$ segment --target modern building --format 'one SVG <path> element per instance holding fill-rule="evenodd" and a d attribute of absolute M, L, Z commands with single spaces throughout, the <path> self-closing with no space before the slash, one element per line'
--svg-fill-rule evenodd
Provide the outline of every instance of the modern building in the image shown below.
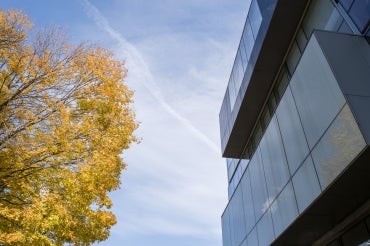
<path fill-rule="evenodd" d="M 252 0 L 250 6 L 220 113 L 220 127 L 223 157 L 227 158 L 229 202 L 222 216 L 223 246 L 308 245 L 326 245 L 331 246 L 366 245 L 370 237 L 370 29 L 370 0 Z"/>

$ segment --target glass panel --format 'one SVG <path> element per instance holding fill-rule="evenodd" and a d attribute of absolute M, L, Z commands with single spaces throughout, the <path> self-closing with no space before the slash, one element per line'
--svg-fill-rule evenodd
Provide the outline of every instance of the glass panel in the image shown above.
<path fill-rule="evenodd" d="M 259 246 L 268 246 L 275 238 L 272 222 L 270 210 L 268 210 L 258 223 L 257 226 L 257 232 L 258 236 Z"/>
<path fill-rule="evenodd" d="M 318 180 L 314 167 L 311 157 L 309 156 L 298 170 L 296 174 L 293 176 L 292 180 L 297 200 L 298 207 L 301 214 L 321 192 L 320 186 Z"/>
<path fill-rule="evenodd" d="M 227 166 L 228 176 L 228 180 L 231 181 L 232 176 L 234 169 L 233 171 L 233 167 L 231 159 L 227 158 Z"/>
<path fill-rule="evenodd" d="M 255 0 L 254 0 L 251 5 L 248 17 L 250 21 L 251 26 L 254 38 L 254 41 L 256 38 L 262 21 L 262 18 L 261 13 L 258 4 L 259 3 Z"/>
<path fill-rule="evenodd" d="M 326 188 L 342 171 L 359 153 L 365 146 L 364 140 L 349 108 L 347 104 L 345 106 L 327 131 L 315 148 L 312 153 L 313 158 L 322 188 Z"/>
<path fill-rule="evenodd" d="M 228 199 L 230 200 L 232 196 L 234 190 L 233 189 L 232 185 L 230 184 L 229 183 L 228 190 Z"/>
<path fill-rule="evenodd" d="M 275 92 L 277 97 L 281 99 L 283 96 L 285 92 L 290 80 L 289 81 L 287 69 L 285 65 L 282 71 L 283 71 L 280 76 L 278 80 L 278 82 L 276 86 L 275 87 Z"/>
<path fill-rule="evenodd" d="M 306 36 L 302 29 L 303 28 L 299 28 L 298 33 L 296 38 L 297 42 L 297 43 L 301 52 L 303 52 L 305 48 L 308 41 Z"/>
<path fill-rule="evenodd" d="M 255 246 L 259 245 L 258 242 L 257 232 L 256 227 L 255 227 L 248 236 L 247 241 L 249 246 Z"/>
<path fill-rule="evenodd" d="M 341 246 L 339 242 L 336 240 L 332 242 L 328 244 L 326 245 L 328 246 Z"/>
<path fill-rule="evenodd" d="M 243 42 L 240 42 L 240 48 L 239 46 L 241 57 L 241 58 L 243 65 L 243 75 L 245 71 L 248 64 L 248 59 L 245 47 Z"/>
<path fill-rule="evenodd" d="M 338 32 L 344 33 L 348 33 L 352 34 L 353 32 L 349 26 L 346 21 L 343 20 L 341 25 L 338 30 Z"/>
<path fill-rule="evenodd" d="M 247 240 L 245 239 L 241 244 L 240 246 L 248 246 Z"/>
<path fill-rule="evenodd" d="M 288 184 L 280 194 L 279 196 L 271 206 L 270 210 L 271 210 L 274 225 L 275 233 L 277 236 L 281 234 L 298 215 L 298 210 L 292 185 L 290 181 Z"/>
<path fill-rule="evenodd" d="M 302 122 L 310 148 L 313 147 L 345 103 L 345 99 L 329 66 L 317 42 L 316 38 L 312 36 L 293 76 L 290 83 L 292 91 Z"/>
<path fill-rule="evenodd" d="M 268 107 L 265 107 L 265 108 L 263 112 L 261 117 L 260 122 L 261 127 L 263 130 L 267 128 L 271 118 L 271 115 Z"/>
<path fill-rule="evenodd" d="M 233 229 L 233 234 L 235 241 L 233 242 L 237 245 L 239 245 L 246 235 L 244 214 L 243 203 L 241 186 L 238 186 L 230 202 L 231 210 L 232 211 L 231 216 L 231 222 L 232 220 L 234 231 Z"/>
<path fill-rule="evenodd" d="M 344 7 L 344 9 L 348 11 L 352 4 L 354 0 L 339 0 L 340 4 Z"/>
<path fill-rule="evenodd" d="M 259 219 L 261 215 L 265 212 L 270 204 L 269 203 L 266 186 L 264 172 L 261 159 L 260 153 L 260 149 L 258 148 L 257 148 L 253 157 L 249 165 L 251 185 L 252 191 L 253 203 L 256 219 L 257 220 Z"/>
<path fill-rule="evenodd" d="M 260 147 L 265 174 L 269 198 L 270 203 L 282 189 L 288 181 L 290 177 L 282 142 L 276 118 L 275 115 L 271 120 L 269 126 L 266 131 L 264 136 L 261 141 Z"/>
<path fill-rule="evenodd" d="M 262 137 L 263 133 L 262 129 L 261 124 L 258 124 L 254 132 L 253 138 L 253 142 L 254 146 L 258 146 L 259 143 Z"/>
<path fill-rule="evenodd" d="M 242 189 L 244 210 L 246 229 L 247 234 L 252 228 L 255 224 L 256 221 L 254 211 L 252 196 L 252 191 L 250 183 L 250 179 L 249 168 L 244 174 L 241 181 L 240 185 Z"/>
<path fill-rule="evenodd" d="M 225 95 L 222 105 L 221 110 L 219 116 L 220 132 L 222 149 L 224 149 L 225 144 L 226 140 L 226 133 L 228 133 L 228 120 L 227 116 L 230 114 L 229 97 L 229 91 L 227 88 Z"/>
<path fill-rule="evenodd" d="M 242 39 L 244 43 L 247 55 L 248 60 L 250 59 L 251 53 L 253 48 L 254 42 L 252 31 L 250 24 L 249 19 L 247 19 L 245 25 L 243 33 Z"/>
<path fill-rule="evenodd" d="M 235 71 L 233 71 L 235 74 L 235 87 L 236 93 L 237 95 L 239 90 L 242 82 L 243 76 L 243 66 L 241 56 L 241 52 L 239 49 L 237 55 L 235 62 L 236 61 L 235 65 L 234 63 L 235 69 Z"/>
<path fill-rule="evenodd" d="M 351 229 L 342 236 L 342 240 L 343 246 L 352 246 L 361 244 L 365 242 L 366 243 L 367 239 L 369 239 L 369 235 L 365 225 L 366 224 L 362 222 Z M 368 245 L 366 244 L 364 244 L 364 245 Z"/>
<path fill-rule="evenodd" d="M 243 70 L 242 63 L 240 55 L 240 51 L 238 51 L 234 64 L 232 71 L 232 76 L 231 74 L 232 79 L 232 83 L 229 85 L 230 101 L 231 110 L 233 110 L 233 109 L 240 87 L 244 75 Z"/>
<path fill-rule="evenodd" d="M 293 74 L 300 58 L 301 56 L 301 55 L 300 51 L 296 42 L 294 42 L 290 51 L 288 55 L 287 62 L 287 66 L 289 70 L 290 74 Z"/>
<path fill-rule="evenodd" d="M 271 94 L 269 99 L 268 104 L 270 111 L 273 114 L 274 113 L 277 106 L 277 101 L 275 97 L 275 95 Z"/>
<path fill-rule="evenodd" d="M 227 208 L 223 216 L 222 217 L 222 221 L 221 219 L 222 225 L 222 234 L 223 246 L 231 246 L 230 233 L 230 227 L 228 209 Z"/>
<path fill-rule="evenodd" d="M 307 12 L 306 16 L 303 21 L 302 26 L 308 38 L 309 37 L 310 37 L 314 29 L 315 30 L 326 30 L 326 25 L 333 11 L 337 11 L 333 4 L 329 1 L 314 0 L 310 5 Z"/>
<path fill-rule="evenodd" d="M 302 162 L 307 155 L 309 151 L 306 140 L 300 120 L 290 88 L 288 87 L 277 109 L 277 116 L 286 153 L 289 166 L 291 173 L 294 173 L 295 171 Z"/>
<path fill-rule="evenodd" d="M 237 163 L 237 161 L 239 160 L 235 159 L 228 158 L 228 165 L 229 181 L 230 181 L 234 174 Z"/>
<path fill-rule="evenodd" d="M 366 30 L 369 24 L 370 20 L 370 1 L 366 0 L 355 0 L 353 4 L 349 11 L 349 14 L 352 19 L 362 34 L 365 30 Z"/>
<path fill-rule="evenodd" d="M 235 241 L 234 228 L 234 224 L 232 218 L 233 214 L 231 213 L 233 213 L 233 209 L 231 205 L 230 204 L 229 202 L 228 208 L 229 224 L 230 229 L 229 230 L 229 235 L 230 245 L 235 245 Z"/>
<path fill-rule="evenodd" d="M 235 82 L 234 79 L 234 72 L 233 74 L 234 69 L 233 68 L 230 78 L 228 88 L 230 104 L 230 109 L 232 112 L 236 98 Z"/>
<path fill-rule="evenodd" d="M 339 27 L 343 19 L 343 18 L 336 8 L 334 8 L 326 24 L 325 29 L 326 30 L 330 30 L 334 31 L 338 30 Z"/>
<path fill-rule="evenodd" d="M 241 160 L 239 165 L 241 165 L 241 170 L 243 174 L 249 162 L 249 159 L 243 159 Z"/>

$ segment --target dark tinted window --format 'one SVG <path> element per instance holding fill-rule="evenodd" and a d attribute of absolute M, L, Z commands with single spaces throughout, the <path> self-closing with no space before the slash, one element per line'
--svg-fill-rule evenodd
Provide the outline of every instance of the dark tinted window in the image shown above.
<path fill-rule="evenodd" d="M 359 29 L 362 33 L 366 31 L 367 27 L 369 26 L 370 18 L 370 0 L 356 0 L 358 1 L 354 1 L 354 2 L 348 13 Z"/>
<path fill-rule="evenodd" d="M 353 2 L 353 0 L 339 0 L 340 3 L 344 8 L 345 9 L 348 11 L 350 8 Z"/>
<path fill-rule="evenodd" d="M 341 246 L 339 242 L 336 240 L 332 242 L 328 244 L 326 245 L 328 246 Z"/>
<path fill-rule="evenodd" d="M 364 33 L 369 25 L 370 19 L 370 0 L 339 0 L 340 5 L 346 10 L 349 15 L 360 31 L 360 32 Z"/>
<path fill-rule="evenodd" d="M 367 226 L 370 231 L 370 218 L 369 216 L 366 220 Z"/>
<path fill-rule="evenodd" d="M 358 245 L 366 241 L 369 237 L 369 236 L 365 223 L 362 222 L 344 234 L 342 238 L 343 246 L 349 246 Z"/>

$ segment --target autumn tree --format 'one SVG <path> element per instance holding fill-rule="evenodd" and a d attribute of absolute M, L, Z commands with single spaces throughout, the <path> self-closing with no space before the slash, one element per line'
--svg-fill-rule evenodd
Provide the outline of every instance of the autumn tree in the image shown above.
<path fill-rule="evenodd" d="M 123 62 L 116 60 L 110 51 L 89 44 L 71 45 L 58 29 L 49 29 L 34 33 L 28 17 L 17 11 L 0 11 L 0 245 L 61 245 L 66 244 L 85 245 L 104 240 L 109 236 L 109 230 L 116 222 L 114 214 L 110 210 L 112 203 L 107 193 L 118 188 L 120 183 L 119 176 L 125 165 L 119 155 L 125 149 L 129 148 L 130 144 L 137 141 L 133 133 L 137 127 L 131 107 L 132 93 L 123 82 L 126 76 L 126 71 Z"/>

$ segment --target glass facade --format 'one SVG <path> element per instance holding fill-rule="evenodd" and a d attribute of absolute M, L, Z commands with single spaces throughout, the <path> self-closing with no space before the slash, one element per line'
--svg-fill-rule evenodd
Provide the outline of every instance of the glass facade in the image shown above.
<path fill-rule="evenodd" d="M 343 7 L 350 17 L 355 24 L 358 29 L 361 33 L 365 33 L 368 28 L 369 28 L 370 21 L 370 1 L 366 0 L 339 0 L 340 5 Z"/>
<path fill-rule="evenodd" d="M 245 149 L 252 153 L 260 140 L 262 134 L 271 118 L 271 114 L 275 111 L 276 105 L 276 99 L 281 99 L 286 86 L 292 75 L 294 73 L 308 42 L 308 38 L 312 35 L 313 30 L 318 29 L 340 32 L 354 33 L 346 22 L 338 9 L 332 2 L 328 1 L 314 0 L 308 9 L 306 15 L 298 31 L 284 67 L 285 68 L 273 94 L 269 100 L 268 107 L 264 111 L 260 119 L 253 137 L 254 141 L 250 143 Z M 277 116 L 281 125 L 284 144 L 290 144 L 294 148 L 287 148 L 289 153 L 288 158 L 289 167 L 293 173 L 294 165 L 302 162 L 292 159 L 294 154 L 304 156 L 307 149 L 302 142 L 302 133 L 297 127 L 297 117 L 293 115 L 287 116 L 278 116 L 285 112 L 279 112 Z M 220 113 L 220 126 L 222 150 L 224 148 L 232 128 L 232 124 L 235 119 L 236 113 L 230 111 L 231 106 L 229 92 L 230 88 L 228 87 Z M 307 79 L 298 80 L 292 88 L 292 90 L 305 90 L 305 87 L 314 87 L 321 86 L 322 80 L 328 79 L 332 81 L 324 89 L 330 92 L 332 86 L 337 87 L 334 76 L 329 74 L 321 77 L 320 73 L 313 74 L 307 71 L 300 71 L 300 76 L 304 79 L 306 75 L 314 77 L 310 80 L 317 84 L 313 85 L 306 83 Z M 309 135 L 309 144 L 315 142 L 314 137 L 320 135 L 320 124 L 325 125 L 325 118 L 331 118 L 324 115 L 329 112 L 331 105 L 320 104 L 318 101 L 316 105 L 322 105 L 329 108 L 319 111 L 314 118 L 308 113 L 304 115 L 313 121 L 324 121 L 324 123 L 316 122 L 313 124 L 305 121 L 306 126 L 312 131 Z M 238 166 L 234 164 L 231 169 L 228 164 L 229 185 L 229 199 L 231 196 L 239 180 L 231 179 Z M 306 111 L 315 106 L 315 105 L 305 105 L 306 100 L 311 100 L 313 95 L 308 91 L 301 96 L 305 96 L 304 100 L 298 100 L 296 107 L 307 107 Z M 325 58 L 316 61 L 315 55 L 311 55 L 311 59 L 308 63 L 314 63 L 319 62 L 325 66 Z M 344 100 L 343 95 L 331 95 L 334 100 Z M 288 143 L 290 137 L 295 137 L 297 142 Z M 245 151 L 243 158 L 249 158 L 250 154 Z M 294 127 L 297 131 L 292 134 L 289 127 Z M 330 113 L 334 114 L 339 112 L 340 105 L 337 110 Z M 234 159 L 234 163 L 238 163 L 238 159 Z M 291 104 L 282 102 L 286 106 Z M 347 30 L 341 31 L 341 28 L 345 28 Z M 294 126 L 290 126 L 286 124 L 295 124 Z M 247 16 L 252 16 L 251 11 Z M 254 10 L 251 5 L 250 11 Z M 317 43 L 313 43 L 310 45 L 317 45 Z M 338 91 L 338 88 L 331 92 Z M 285 117 L 290 117 L 289 121 Z M 290 100 L 285 98 L 281 100 Z M 325 70 L 320 71 L 325 73 Z M 243 43 L 244 39 L 240 41 Z M 332 104 L 336 105 L 334 101 Z M 241 175 L 235 177 L 241 177 Z"/>
<path fill-rule="evenodd" d="M 312 36 L 284 94 L 273 115 L 250 161 L 245 164 L 242 174 L 223 216 L 229 219 L 229 225 L 234 228 L 223 246 L 239 245 L 247 239 L 252 230 L 256 227 L 259 246 L 268 245 L 287 228 L 292 221 L 309 206 L 326 187 L 331 183 L 362 150 L 366 144 L 333 74 L 315 37 Z M 237 169 L 242 166 L 239 161 Z"/>
<path fill-rule="evenodd" d="M 308 7 L 302 22 L 298 28 L 276 82 L 255 125 L 254 129 L 240 159 L 227 159 L 229 190 L 229 203 L 222 216 L 223 246 L 269 245 L 277 238 L 339 177 L 366 147 L 366 143 L 339 85 L 336 77 L 314 33 L 316 29 L 354 34 L 369 32 L 368 1 L 356 0 L 347 1 L 343 0 L 331 1 L 313 0 Z M 242 81 L 249 68 L 258 32 L 263 26 L 263 9 L 260 4 L 261 1 L 253 0 L 251 5 L 220 114 L 220 126 L 223 149 L 235 119 L 235 104 L 238 100 L 240 87 L 249 82 Z M 354 241 L 344 234 L 339 245 L 355 245 L 344 243 Z M 363 230 L 367 225 L 365 221 L 358 231 Z M 359 241 L 358 245 L 368 239 L 364 237 Z M 358 10 L 358 5 L 362 5 L 362 12 Z M 338 241 L 333 241 L 331 245 L 337 245 Z M 356 17 L 350 16 L 357 11 Z"/>
<path fill-rule="evenodd" d="M 249 10 L 239 45 L 234 63 L 229 80 L 223 103 L 221 109 L 219 117 L 220 117 L 220 129 L 222 150 L 223 149 L 230 134 L 233 122 L 234 122 L 238 109 L 235 105 L 240 103 L 242 95 L 238 96 L 242 85 L 245 87 L 247 86 L 242 84 L 246 73 L 251 70 L 253 65 L 252 58 L 252 54 L 257 37 L 258 37 L 263 18 L 259 4 L 259 0 L 252 0 L 250 5 Z"/>
<path fill-rule="evenodd" d="M 299 168 L 295 174 L 292 178 L 293 185 L 295 189 L 295 192 L 297 201 L 298 209 L 300 213 L 304 211 L 321 192 L 321 189 L 313 162 L 311 156 L 308 156 L 304 162 Z"/>
<path fill-rule="evenodd" d="M 332 182 L 360 152 L 366 144 L 349 108 L 346 104 L 322 137 L 313 151 L 312 155 L 316 168 L 321 186 L 325 188 Z"/>
<path fill-rule="evenodd" d="M 262 17 L 257 0 L 253 0 L 251 3 L 248 15 L 245 24 L 243 32 L 237 54 L 235 59 L 233 68 L 231 74 L 228 87 L 228 91 L 230 100 L 230 110 L 232 111 L 241 85 L 243 80 L 244 74 L 251 56 L 254 44 L 257 37 L 260 26 L 262 21 Z"/>
<path fill-rule="evenodd" d="M 277 117 L 279 122 L 282 138 L 285 148 L 287 159 L 289 166 L 291 172 L 294 173 L 299 166 L 307 155 L 309 151 L 305 136 L 298 112 L 291 92 L 290 88 L 288 88 L 285 93 L 276 112 Z"/>

